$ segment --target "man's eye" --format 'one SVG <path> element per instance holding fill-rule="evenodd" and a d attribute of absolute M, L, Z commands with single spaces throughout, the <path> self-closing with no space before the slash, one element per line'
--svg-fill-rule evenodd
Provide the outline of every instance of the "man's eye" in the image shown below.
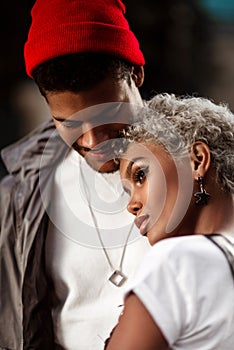
<path fill-rule="evenodd" d="M 148 172 L 148 167 L 144 167 L 146 168 L 141 168 L 139 169 L 135 172 L 133 177 L 134 181 L 141 184 L 145 179 L 146 176 Z"/>
<path fill-rule="evenodd" d="M 82 124 L 82 122 L 80 121 L 65 121 L 62 123 L 61 124 L 64 128 L 73 129 L 79 128 Z"/>

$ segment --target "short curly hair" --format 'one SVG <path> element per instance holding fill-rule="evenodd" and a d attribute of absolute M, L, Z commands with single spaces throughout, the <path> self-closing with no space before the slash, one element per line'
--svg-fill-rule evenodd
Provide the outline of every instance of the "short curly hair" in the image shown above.
<path fill-rule="evenodd" d="M 58 92 L 71 91 L 75 93 L 93 88 L 97 84 L 105 79 L 105 78 L 110 77 L 117 81 L 120 80 L 126 80 L 130 86 L 131 80 L 130 78 L 132 66 L 130 63 L 112 56 L 100 53 L 85 52 L 83 53 L 68 54 L 62 56 L 56 57 L 41 64 L 33 71 L 32 75 L 42 95 L 45 96 L 49 93 L 54 92 Z"/>
<path fill-rule="evenodd" d="M 186 96 L 177 97 L 173 94 L 158 94 L 148 101 L 146 111 L 143 118 L 129 127 L 124 133 L 124 138 L 129 142 L 159 143 L 166 147 L 169 153 L 173 156 L 177 156 L 189 151 L 193 143 L 197 141 L 202 141 L 208 145 L 211 153 L 211 161 L 216 170 L 216 180 L 225 191 L 234 195 L 234 115 L 226 104 L 216 104 L 207 98 Z"/>

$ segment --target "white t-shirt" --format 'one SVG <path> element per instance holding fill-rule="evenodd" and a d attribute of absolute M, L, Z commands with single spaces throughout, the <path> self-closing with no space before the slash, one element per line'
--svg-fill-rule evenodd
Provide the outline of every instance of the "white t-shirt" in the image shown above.
<path fill-rule="evenodd" d="M 231 271 L 225 256 L 219 248 L 202 235 L 193 235 L 166 239 L 155 244 L 143 261 L 138 274 L 131 288 L 143 303 L 166 338 L 171 349 L 180 350 L 234 350 L 234 282 Z"/>
<path fill-rule="evenodd" d="M 101 174 L 96 172 L 88 166 L 84 159 L 78 155 L 75 151 L 71 151 L 56 170 L 53 194 L 51 200 L 50 222 L 46 243 L 46 257 L 47 269 L 53 281 L 54 287 L 52 293 L 54 306 L 52 312 L 56 344 L 67 350 L 103 350 L 105 340 L 116 323 L 122 310 L 123 296 L 129 283 L 132 279 L 143 257 L 149 248 L 148 240 L 140 236 L 135 226 L 130 235 L 124 254 L 124 246 L 134 218 L 126 210 L 127 199 L 122 189 L 118 172 L 111 174 Z M 127 277 L 127 282 L 118 288 L 108 280 L 113 272 L 102 247 L 87 204 L 87 194 L 80 179 L 80 166 L 82 166 L 83 172 L 88 188 L 91 203 L 104 245 L 111 263 L 115 270 L 119 268 L 120 261 L 123 255 L 122 271 Z"/>

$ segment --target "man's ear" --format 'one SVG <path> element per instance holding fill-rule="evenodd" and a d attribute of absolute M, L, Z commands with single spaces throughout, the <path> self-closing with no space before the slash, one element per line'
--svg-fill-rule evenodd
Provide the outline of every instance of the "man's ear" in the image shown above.
<path fill-rule="evenodd" d="M 199 178 L 197 177 L 199 176 L 204 177 L 210 167 L 211 158 L 210 151 L 208 145 L 201 141 L 196 141 L 198 142 L 193 143 L 191 147 L 190 152 L 191 166 L 194 178 L 195 179 Z"/>
<path fill-rule="evenodd" d="M 144 81 L 144 67 L 142 66 L 134 66 L 132 67 L 131 76 L 132 78 L 135 83 L 136 87 L 141 87 Z"/>

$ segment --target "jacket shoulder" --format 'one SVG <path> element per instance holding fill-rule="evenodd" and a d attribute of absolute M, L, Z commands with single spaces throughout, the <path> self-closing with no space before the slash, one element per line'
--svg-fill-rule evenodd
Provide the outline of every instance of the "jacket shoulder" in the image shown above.
<path fill-rule="evenodd" d="M 1 179 L 0 184 L 0 206 L 1 210 L 6 207 L 11 200 L 12 196 L 12 193 L 16 183 L 14 176 L 10 175 L 7 175 Z"/>
<path fill-rule="evenodd" d="M 4 193 L 9 194 L 11 193 L 11 191 L 15 184 L 15 181 L 14 176 L 13 176 L 10 174 L 8 174 L 1 179 L 0 184 L 1 202 L 3 197 Z"/>

